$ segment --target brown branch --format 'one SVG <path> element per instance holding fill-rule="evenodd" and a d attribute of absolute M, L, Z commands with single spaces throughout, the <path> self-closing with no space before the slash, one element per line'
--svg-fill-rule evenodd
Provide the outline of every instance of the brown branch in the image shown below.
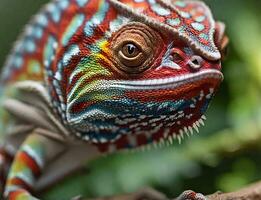
<path fill-rule="evenodd" d="M 218 193 L 211 195 L 207 196 L 209 200 L 260 200 L 261 198 L 261 182 L 257 182 L 257 183 L 251 185 L 239 190 L 235 192 L 225 193 Z"/>
<path fill-rule="evenodd" d="M 206 196 L 208 200 L 260 200 L 261 198 L 261 181 L 246 187 L 234 192 L 226 193 L 217 192 L 217 193 L 210 195 Z M 112 197 L 108 197 L 93 199 L 87 199 L 90 200 L 167 200 L 166 196 L 152 189 L 146 188 L 135 193 L 117 196 Z M 83 200 L 80 198 L 75 198 L 72 200 Z"/>
<path fill-rule="evenodd" d="M 122 195 L 117 196 L 109 197 L 90 199 L 85 199 L 88 200 L 168 200 L 168 198 L 163 194 L 153 189 L 149 188 L 145 188 L 135 193 L 133 193 Z M 75 200 L 79 200 L 78 199 L 75 199 Z M 79 199 L 80 200 L 82 200 L 83 199 Z M 74 200 L 73 198 L 72 200 Z"/>

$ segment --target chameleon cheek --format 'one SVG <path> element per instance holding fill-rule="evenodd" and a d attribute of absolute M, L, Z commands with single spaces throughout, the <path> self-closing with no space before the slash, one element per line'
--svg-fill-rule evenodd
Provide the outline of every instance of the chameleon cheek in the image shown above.
<path fill-rule="evenodd" d="M 117 149 L 134 148 L 148 144 L 153 142 L 157 143 L 167 139 L 168 141 L 172 142 L 173 138 L 181 140 L 184 133 L 191 132 L 193 127 L 198 132 L 199 123 L 202 123 L 203 116 L 221 81 L 223 76 L 218 70 L 207 70 L 203 72 L 197 72 L 187 75 L 181 75 L 178 77 L 167 78 L 162 82 L 156 79 L 152 80 L 124 80 L 118 81 L 114 87 L 123 92 L 123 96 L 100 104 L 108 111 L 115 114 L 115 118 L 111 118 L 113 126 L 117 126 L 108 132 L 101 130 L 98 135 L 94 133 L 90 136 L 100 141 L 102 136 L 104 143 L 97 143 L 101 151 Z"/>

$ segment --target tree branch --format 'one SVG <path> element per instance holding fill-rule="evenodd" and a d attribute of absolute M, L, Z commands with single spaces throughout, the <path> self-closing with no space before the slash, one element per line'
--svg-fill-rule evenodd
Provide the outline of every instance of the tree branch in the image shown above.
<path fill-rule="evenodd" d="M 239 190 L 235 192 L 225 193 L 216 193 L 212 195 L 207 196 L 209 200 L 260 200 L 261 198 L 261 182 L 257 182 L 257 183 L 251 185 Z"/>
<path fill-rule="evenodd" d="M 228 193 L 224 193 L 218 192 L 207 196 L 208 200 L 260 200 L 261 198 L 261 181 L 241 189 L 237 191 Z M 136 193 L 129 194 L 117 196 L 100 198 L 94 199 L 87 199 L 90 200 L 167 200 L 166 196 L 152 189 L 147 188 L 142 190 L 141 190 Z M 83 200 L 80 198 L 75 198 L 72 200 Z"/>

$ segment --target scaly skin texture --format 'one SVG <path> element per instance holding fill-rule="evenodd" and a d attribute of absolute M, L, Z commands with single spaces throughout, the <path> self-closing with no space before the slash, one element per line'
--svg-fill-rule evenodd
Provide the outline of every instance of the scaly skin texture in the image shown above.
<path fill-rule="evenodd" d="M 0 112 L 2 117 L 0 125 L 4 141 L 1 155 L 0 172 L 7 169 L 7 149 L 11 149 L 15 157 L 6 182 L 4 176 L 0 177 L 5 185 L 5 198 L 10 199 L 35 199 L 31 194 L 33 187 L 44 166 L 61 152 L 57 146 L 61 145 L 65 149 L 70 144 L 94 145 L 101 152 L 111 152 L 123 149 L 135 148 L 153 143 L 172 142 L 173 138 L 181 139 L 184 133 L 193 132 L 193 127 L 196 131 L 205 118 L 204 114 L 223 77 L 221 71 L 221 60 L 228 40 L 224 35 L 224 24 L 214 21 L 209 8 L 199 1 L 155 0 L 58 0 L 51 2 L 34 17 L 16 44 L 4 67 L 1 80 L 1 101 L 4 105 Z M 179 198 L 201 199 L 201 195 L 188 192 Z M 10 135 L 21 135 L 25 134 L 19 142 Z"/>

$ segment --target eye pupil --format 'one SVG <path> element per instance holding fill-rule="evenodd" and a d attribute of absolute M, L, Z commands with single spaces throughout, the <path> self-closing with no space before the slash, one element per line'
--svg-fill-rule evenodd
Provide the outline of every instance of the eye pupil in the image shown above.
<path fill-rule="evenodd" d="M 127 46 L 127 50 L 130 55 L 134 54 L 136 50 L 136 47 L 132 44 L 128 44 Z"/>

